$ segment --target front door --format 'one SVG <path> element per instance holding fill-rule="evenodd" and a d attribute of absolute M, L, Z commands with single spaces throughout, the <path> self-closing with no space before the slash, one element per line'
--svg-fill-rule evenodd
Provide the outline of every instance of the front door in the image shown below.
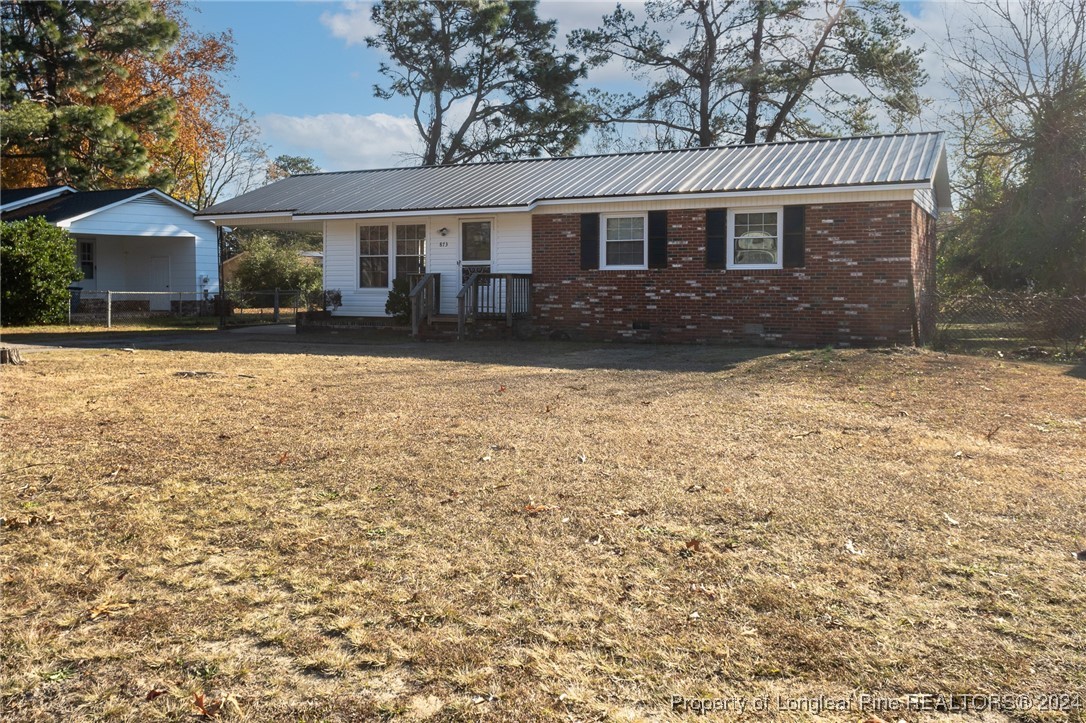
<path fill-rule="evenodd" d="M 487 273 L 491 272 L 493 238 L 493 222 L 489 220 L 461 221 L 461 285 L 474 273 L 479 272 Z"/>
<path fill-rule="evenodd" d="M 152 257 L 150 261 L 150 286 L 149 291 L 158 292 L 170 292 L 170 257 Z M 170 311 L 170 295 L 157 293 L 150 296 L 150 310 L 155 311 Z"/>

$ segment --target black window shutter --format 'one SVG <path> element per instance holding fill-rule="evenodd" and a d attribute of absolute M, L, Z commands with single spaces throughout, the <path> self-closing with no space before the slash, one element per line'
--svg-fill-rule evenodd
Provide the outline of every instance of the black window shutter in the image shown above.
<path fill-rule="evenodd" d="M 648 216 L 648 268 L 667 268 L 668 264 L 667 233 L 667 211 L 649 211 Z"/>
<path fill-rule="evenodd" d="M 805 206 L 785 206 L 783 210 L 783 268 L 796 268 L 805 266 Z"/>
<path fill-rule="evenodd" d="M 599 269 L 599 250 L 600 246 L 599 242 L 600 220 L 599 213 L 583 213 L 581 217 L 581 269 Z"/>
<path fill-rule="evenodd" d="M 727 223 L 727 209 L 709 209 L 706 214 L 706 268 L 719 269 L 725 268 Z"/>

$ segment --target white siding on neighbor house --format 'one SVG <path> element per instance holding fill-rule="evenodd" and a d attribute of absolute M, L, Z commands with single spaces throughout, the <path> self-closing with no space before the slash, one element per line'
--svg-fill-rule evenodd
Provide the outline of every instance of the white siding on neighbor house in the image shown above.
<path fill-rule="evenodd" d="M 155 256 L 169 256 L 171 260 L 171 290 L 218 292 L 218 257 L 217 230 L 213 223 L 194 219 L 191 213 L 172 203 L 156 197 L 149 196 L 133 199 L 70 223 L 67 228 L 76 237 L 95 237 L 100 248 L 105 244 L 106 250 L 98 255 L 99 278 L 96 284 L 99 290 L 147 290 L 139 285 L 149 283 L 150 270 L 132 266 Z M 111 267 L 107 263 L 114 253 L 126 253 L 129 257 L 123 270 Z M 121 283 L 123 277 L 125 286 L 113 287 L 105 284 Z M 119 245 L 109 245 L 110 238 L 116 240 Z M 203 275 L 208 277 L 207 284 L 201 283 Z"/>
<path fill-rule="evenodd" d="M 169 257 L 170 275 L 170 291 L 183 292 L 201 291 L 196 275 L 196 253 L 191 239 L 126 236 L 90 236 L 81 234 L 75 237 L 77 241 L 89 240 L 95 243 L 95 279 L 74 283 L 88 290 L 115 291 L 161 291 L 166 289 L 152 288 L 151 259 L 157 257 Z"/>
<path fill-rule="evenodd" d="M 441 274 L 440 311 L 444 314 L 456 314 L 456 296 L 460 289 L 460 224 L 464 221 L 485 219 L 492 221 L 492 271 L 496 273 L 526 273 L 531 271 L 531 216 L 527 213 L 514 214 L 410 217 L 353 220 L 333 220 L 325 222 L 324 237 L 324 288 L 339 289 L 343 297 L 343 306 L 334 313 L 344 316 L 383 316 L 389 289 L 363 289 L 358 287 L 359 263 L 358 226 L 365 225 L 427 224 L 426 271 Z M 441 235 L 440 229 L 446 229 L 446 235 Z M 390 255 L 395 252 L 390 242 Z"/>

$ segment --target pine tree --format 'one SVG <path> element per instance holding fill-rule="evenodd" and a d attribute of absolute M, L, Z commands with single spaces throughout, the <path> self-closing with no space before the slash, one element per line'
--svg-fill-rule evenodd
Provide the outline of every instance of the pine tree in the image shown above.
<path fill-rule="evenodd" d="M 389 54 L 392 63 L 381 63 L 380 70 L 390 84 L 374 88 L 378 97 L 402 96 L 412 101 L 414 120 L 424 147 L 420 159 L 426 165 L 569 153 L 574 148 L 586 126 L 584 110 L 575 86 L 585 71 L 575 55 L 559 52 L 555 46 L 556 22 L 538 18 L 535 0 L 391 0 L 374 4 L 371 15 L 378 32 L 366 44 Z"/>
<path fill-rule="evenodd" d="M 140 136 L 169 138 L 175 131 L 173 120 L 176 106 L 167 95 L 150 96 L 121 113 L 98 98 L 108 82 L 128 72 L 122 60 L 135 52 L 151 58 L 161 57 L 178 39 L 179 27 L 148 0 L 109 2 L 82 0 L 29 1 L 3 2 L 0 33 L 2 76 L 0 80 L 0 144 L 5 171 L 21 170 L 28 179 L 36 176 L 46 184 L 66 184 L 89 189 L 116 177 L 147 177 L 150 157 Z"/>

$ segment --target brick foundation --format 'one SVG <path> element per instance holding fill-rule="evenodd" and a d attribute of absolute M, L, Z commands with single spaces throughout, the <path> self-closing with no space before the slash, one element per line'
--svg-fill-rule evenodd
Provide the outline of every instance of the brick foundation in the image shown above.
<path fill-rule="evenodd" d="M 581 270 L 580 265 L 580 218 L 578 214 L 534 215 L 532 224 L 533 316 L 538 331 L 575 338 L 621 340 L 756 343 L 804 346 L 821 345 L 863 346 L 913 343 L 915 327 L 923 340 L 930 329 L 934 300 L 934 220 L 910 201 L 808 205 L 805 220 L 805 267 L 796 269 L 744 271 L 705 268 L 705 209 L 668 211 L 668 268 L 633 271 Z"/>

